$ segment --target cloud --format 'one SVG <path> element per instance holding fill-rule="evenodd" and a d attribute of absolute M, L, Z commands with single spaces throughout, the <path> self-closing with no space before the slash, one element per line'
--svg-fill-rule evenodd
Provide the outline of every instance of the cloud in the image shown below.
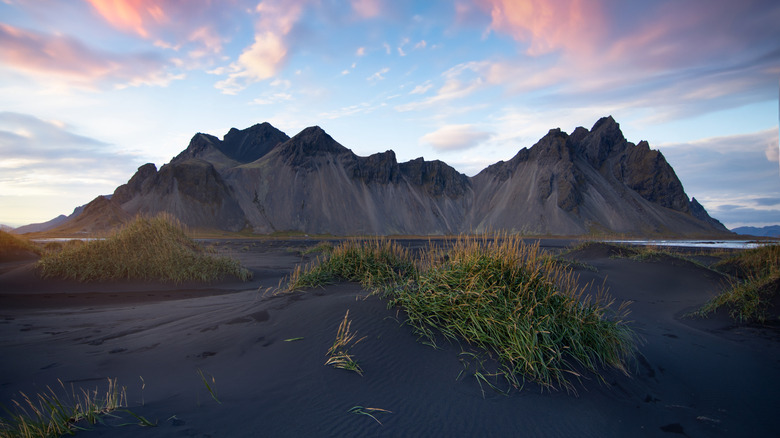
<path fill-rule="evenodd" d="M 368 82 L 374 82 L 378 81 L 383 80 L 385 79 L 384 75 L 389 72 L 390 69 L 388 67 L 384 67 L 367 78 Z"/>
<path fill-rule="evenodd" d="M 165 2 L 155 2 L 140 0 L 88 0 L 91 5 L 97 10 L 99 14 L 111 24 L 117 28 L 134 32 L 143 37 L 150 37 L 150 32 L 147 27 L 169 22 L 170 19 L 164 10 Z"/>
<path fill-rule="evenodd" d="M 688 195 L 696 197 L 708 210 L 712 215 L 727 224 L 763 222 L 770 217 L 780 218 L 780 206 L 774 201 L 780 198 L 780 167 L 766 155 L 767 145 L 772 144 L 777 148 L 778 128 L 746 134 L 708 138 L 686 143 L 660 145 L 659 148 L 672 166 L 683 184 Z"/>
<path fill-rule="evenodd" d="M 476 4 L 491 16 L 490 30 L 511 35 L 514 39 L 527 44 L 526 53 L 533 56 L 541 55 L 558 50 L 590 53 L 595 47 L 595 43 L 601 39 L 601 31 L 604 27 L 604 19 L 600 2 L 587 2 L 580 0 L 527 0 L 523 1 L 507 0 L 476 0 Z"/>
<path fill-rule="evenodd" d="M 621 7 L 606 7 L 603 1 L 561 0 L 546 1 L 474 0 L 477 8 L 491 18 L 491 32 L 512 36 L 527 57 L 497 57 L 477 62 L 482 76 L 489 85 L 499 87 L 512 94 L 540 93 L 533 97 L 540 105 L 578 107 L 596 102 L 614 107 L 649 108 L 654 112 L 645 122 L 658 123 L 738 107 L 776 97 L 777 78 L 780 73 L 780 10 L 772 1 L 733 2 L 726 0 L 693 0 L 686 2 L 650 2 L 626 4 Z M 456 10 L 475 12 L 470 8 L 459 4 Z"/>
<path fill-rule="evenodd" d="M 474 125 L 468 124 L 460 124 L 458 125 L 447 125 L 440 128 L 421 137 L 421 142 L 429 144 L 437 151 L 461 151 L 473 148 L 492 137 L 490 133 L 477 129 Z"/>
<path fill-rule="evenodd" d="M 365 55 L 366 51 L 365 47 L 360 47 L 356 50 L 355 54 L 356 56 L 361 57 Z"/>
<path fill-rule="evenodd" d="M 306 0 L 291 1 L 273 0 L 267 0 L 258 4 L 254 11 L 258 17 L 255 24 L 255 34 L 253 44 L 244 50 L 235 62 L 230 64 L 228 78 L 219 82 L 214 86 L 226 94 L 236 94 L 253 83 L 268 79 L 276 75 L 284 65 L 288 57 L 289 49 L 288 37 L 302 14 Z"/>
<path fill-rule="evenodd" d="M 416 86 L 413 90 L 408 93 L 410 94 L 424 94 L 433 87 L 433 85 L 430 81 L 426 81 L 425 83 Z"/>
<path fill-rule="evenodd" d="M 380 0 L 351 0 L 351 5 L 353 10 L 359 17 L 364 19 L 377 17 L 381 14 L 382 10 L 382 4 Z"/>
<path fill-rule="evenodd" d="M 128 180 L 140 163 L 137 157 L 128 154 L 118 153 L 107 143 L 74 133 L 72 128 L 61 122 L 43 120 L 30 115 L 10 112 L 0 112 L 0 154 L 3 158 L 0 176 L 0 191 L 5 199 L 14 198 L 31 209 L 36 205 L 39 211 L 42 205 L 67 208 L 63 211 L 52 211 L 49 219 L 61 213 L 68 212 L 76 205 L 87 202 L 91 199 L 76 198 L 87 194 L 93 198 L 98 195 L 112 193 L 116 186 Z"/>
<path fill-rule="evenodd" d="M 444 80 L 443 84 L 437 91 L 435 95 L 422 100 L 410 102 L 396 106 L 395 109 L 400 112 L 414 111 L 424 109 L 457 99 L 463 98 L 484 87 L 485 81 L 481 72 L 483 63 L 477 62 L 468 62 L 456 66 L 446 71 L 441 75 Z M 412 94 L 422 94 L 419 90 L 418 93 L 409 93 Z M 413 92 L 418 88 L 414 88 Z"/>
<path fill-rule="evenodd" d="M 132 35 L 151 40 L 156 47 L 177 51 L 183 50 L 186 54 L 188 68 L 199 68 L 204 61 L 207 65 L 212 64 L 217 56 L 221 54 L 225 42 L 230 39 L 222 34 L 232 32 L 235 17 L 227 12 L 235 6 L 234 2 L 187 2 L 176 0 L 87 0 L 99 16 L 115 29 Z"/>
<path fill-rule="evenodd" d="M 156 54 L 150 53 L 122 54 L 106 52 L 88 46 L 79 40 L 68 36 L 45 34 L 0 23 L 0 58 L 6 67 L 33 75 L 49 82 L 60 83 L 85 88 L 94 88 L 98 85 L 167 85 L 170 81 L 179 77 L 167 71 L 166 61 Z"/>

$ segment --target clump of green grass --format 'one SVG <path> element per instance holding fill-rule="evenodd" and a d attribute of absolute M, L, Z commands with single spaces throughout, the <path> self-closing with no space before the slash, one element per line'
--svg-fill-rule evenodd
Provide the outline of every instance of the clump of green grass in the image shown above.
<path fill-rule="evenodd" d="M 465 342 L 496 354 L 502 365 L 504 376 L 514 386 L 521 387 L 526 379 L 547 387 L 574 389 L 570 379 L 582 377 L 577 370 L 584 369 L 599 376 L 599 368 L 606 365 L 627 373 L 626 362 L 633 354 L 635 346 L 634 334 L 623 319 L 627 313 L 625 303 L 613 312 L 612 303 L 602 294 L 596 297 L 586 296 L 574 273 L 539 251 L 538 245 L 528 246 L 516 237 L 505 236 L 497 238 L 460 238 L 448 252 L 432 246 L 414 261 L 406 251 L 387 241 L 373 241 L 361 246 L 352 241 L 338 246 L 329 257 L 316 264 L 297 269 L 290 279 L 287 290 L 318 286 L 340 279 L 360 282 L 383 294 L 391 304 L 400 306 L 407 312 L 407 322 L 434 347 L 437 332 L 450 339 Z"/>
<path fill-rule="evenodd" d="M 13 411 L 7 410 L 8 418 L 0 418 L 0 438 L 6 438 L 59 437 L 66 434 L 74 434 L 76 430 L 83 429 L 80 423 L 96 424 L 104 416 L 127 405 L 125 388 L 117 385 L 116 379 L 108 379 L 108 387 L 104 396 L 100 396 L 97 389 L 90 391 L 82 389 L 77 391 L 72 387 L 69 395 L 64 384 L 60 381 L 63 395 L 54 391 L 51 387 L 47 387 L 47 391 L 32 397 L 20 392 L 21 401 L 13 400 Z"/>
<path fill-rule="evenodd" d="M 0 230 L 0 259 L 8 258 L 23 252 L 29 252 L 40 255 L 41 253 L 41 249 L 25 238 L 5 231 Z"/>
<path fill-rule="evenodd" d="M 351 321 L 348 320 L 348 309 L 343 319 L 338 328 L 336 338 L 332 345 L 326 353 L 329 357 L 325 364 L 338 368 L 353 371 L 362 376 L 363 371 L 348 350 L 353 347 L 364 339 L 365 337 L 355 340 L 357 334 L 351 331 Z"/>
<path fill-rule="evenodd" d="M 780 292 L 780 245 L 772 244 L 750 249 L 728 258 L 714 265 L 714 268 L 734 276 L 730 286 L 727 290 L 706 303 L 695 314 L 705 316 L 721 308 L 728 309 L 730 316 L 734 319 L 741 322 L 754 322 L 765 323 L 770 316 L 770 311 L 773 301 L 776 301 Z M 777 314 L 779 309 L 775 309 L 775 319 Z"/>
<path fill-rule="evenodd" d="M 234 276 L 245 281 L 251 277 L 251 273 L 233 259 L 211 255 L 187 235 L 181 223 L 170 215 L 162 214 L 152 218 L 139 217 L 106 239 L 89 241 L 82 245 L 67 247 L 58 252 L 44 255 L 38 262 L 39 273 L 44 278 L 53 277 L 86 281 L 120 280 L 127 279 L 166 281 L 178 283 L 189 280 L 212 281 L 228 276 Z"/>
<path fill-rule="evenodd" d="M 280 290 L 286 292 L 321 286 L 339 281 L 356 281 L 368 288 L 383 286 L 404 280 L 414 275 L 416 269 L 411 258 L 406 250 L 390 240 L 382 238 L 363 241 L 353 240 L 343 242 L 324 255 L 322 259 L 318 258 L 313 264 L 304 267 L 298 265 L 287 280 L 287 286 Z"/>
<path fill-rule="evenodd" d="M 462 340 L 496 354 L 501 362 L 505 377 L 513 386 L 520 387 L 526 379 L 547 387 L 574 389 L 570 379 L 580 376 L 578 369 L 583 368 L 597 375 L 600 367 L 609 366 L 627 373 L 625 362 L 634 352 L 634 335 L 623 319 L 626 309 L 623 305 L 616 313 L 610 312 L 611 303 L 604 296 L 594 297 L 584 295 L 584 287 L 578 287 L 576 275 L 539 251 L 538 245 L 526 245 L 515 237 L 491 240 L 461 239 L 450 252 L 447 260 L 433 265 L 421 272 L 418 279 L 393 293 L 390 302 L 406 309 L 409 322 L 418 333 L 434 343 L 436 331 L 451 339 Z"/>
<path fill-rule="evenodd" d="M 334 250 L 334 245 L 330 242 L 326 241 L 322 241 L 316 245 L 305 249 L 301 251 L 301 255 L 307 255 L 315 253 L 320 253 L 329 254 Z"/>

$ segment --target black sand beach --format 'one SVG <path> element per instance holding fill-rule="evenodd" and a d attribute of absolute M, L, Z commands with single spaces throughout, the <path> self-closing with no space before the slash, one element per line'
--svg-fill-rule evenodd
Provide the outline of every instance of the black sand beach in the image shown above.
<path fill-rule="evenodd" d="M 642 262 L 612 257 L 597 247 L 570 256 L 588 267 L 576 268 L 582 283 L 603 284 L 617 301 L 630 300 L 632 326 L 642 339 L 630 376 L 606 370 L 604 383 L 587 374 L 575 393 L 544 390 L 532 383 L 503 395 L 473 377 L 478 359 L 461 353 L 471 348 L 442 341 L 438 350 L 419 342 L 404 320 L 402 309 L 388 309 L 386 303 L 353 283 L 278 296 L 265 292 L 304 259 L 296 250 L 317 242 L 300 240 L 237 240 L 219 242 L 219 247 L 240 259 L 255 274 L 251 283 L 228 281 L 212 284 L 97 283 L 89 284 L 37 279 L 27 263 L 0 266 L 0 403 L 6 405 L 22 391 L 30 395 L 64 383 L 66 387 L 105 388 L 107 377 L 126 387 L 129 410 L 158 424 L 154 427 L 136 426 L 134 418 L 124 413 L 77 435 L 122 437 L 355 436 L 493 436 L 561 437 L 686 436 L 691 437 L 780 436 L 780 372 L 780 341 L 776 328 L 737 325 L 721 314 L 704 320 L 683 317 L 723 289 L 725 279 L 710 270 L 674 259 Z M 325 366 L 327 351 L 347 310 L 358 337 L 367 337 L 352 349 L 364 375 Z M 564 240 L 543 240 L 542 249 L 558 252 L 571 242 Z M 218 403 L 201 380 L 198 370 L 212 377 Z M 349 411 L 355 407 L 384 409 L 369 416 Z M 404 246 L 425 246 L 427 241 L 406 240 Z M 484 356 L 482 364 L 488 371 L 494 363 Z"/>

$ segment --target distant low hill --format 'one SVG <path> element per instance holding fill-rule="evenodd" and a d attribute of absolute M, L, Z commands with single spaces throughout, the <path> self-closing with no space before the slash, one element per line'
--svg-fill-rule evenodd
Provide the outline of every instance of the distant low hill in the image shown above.
<path fill-rule="evenodd" d="M 67 222 L 68 221 L 77 217 L 84 210 L 85 204 L 74 209 L 74 211 L 69 215 L 60 215 L 53 219 L 42 223 L 37 223 L 21 226 L 15 229 L 14 228 L 14 233 L 19 234 L 48 231 Z"/>
<path fill-rule="evenodd" d="M 773 226 L 757 227 L 746 226 L 744 227 L 738 227 L 731 230 L 733 232 L 737 234 L 761 237 L 780 237 L 780 225 L 771 225 Z"/>
<path fill-rule="evenodd" d="M 343 235 L 434 235 L 492 231 L 516 232 L 533 235 L 579 235 L 601 233 L 648 235 L 704 236 L 731 233 L 694 199 L 689 198 L 671 166 L 659 151 L 651 150 L 647 142 L 628 143 L 612 116 L 601 119 L 589 130 L 580 126 L 570 134 L 554 128 L 531 148 L 522 148 L 510 161 L 494 163 L 472 178 L 460 173 L 443 162 L 418 159 L 399 164 L 392 150 L 362 158 L 343 146 L 319 127 L 308 127 L 292 138 L 265 122 L 243 130 L 231 129 L 221 140 L 209 134 L 196 133 L 185 150 L 158 170 L 154 164 L 142 165 L 128 183 L 117 188 L 111 199 L 99 198 L 80 215 L 56 227 L 52 231 L 77 232 L 111 226 L 137 214 L 170 213 L 191 228 L 262 233 L 285 232 Z"/>

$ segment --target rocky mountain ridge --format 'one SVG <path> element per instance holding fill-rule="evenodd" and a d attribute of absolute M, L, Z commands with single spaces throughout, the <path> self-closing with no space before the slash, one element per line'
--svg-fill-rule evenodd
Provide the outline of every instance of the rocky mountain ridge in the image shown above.
<path fill-rule="evenodd" d="M 442 162 L 418 159 L 400 164 L 392 150 L 365 157 L 357 156 L 317 126 L 308 127 L 292 138 L 265 122 L 243 130 L 231 129 L 221 140 L 209 134 L 196 133 L 185 150 L 158 170 L 153 164 L 142 165 L 128 183 L 117 188 L 109 202 L 130 216 L 168 211 L 192 228 L 269 233 L 280 231 L 342 235 L 371 234 L 450 234 L 491 231 L 520 232 L 530 234 L 578 235 L 599 232 L 645 235 L 709 235 L 729 232 L 694 199 L 689 199 L 674 171 L 660 152 L 650 149 L 648 142 L 628 143 L 612 116 L 600 119 L 590 130 L 580 127 L 570 134 L 554 128 L 531 148 L 522 148 L 511 160 L 495 163 L 471 178 Z"/>

